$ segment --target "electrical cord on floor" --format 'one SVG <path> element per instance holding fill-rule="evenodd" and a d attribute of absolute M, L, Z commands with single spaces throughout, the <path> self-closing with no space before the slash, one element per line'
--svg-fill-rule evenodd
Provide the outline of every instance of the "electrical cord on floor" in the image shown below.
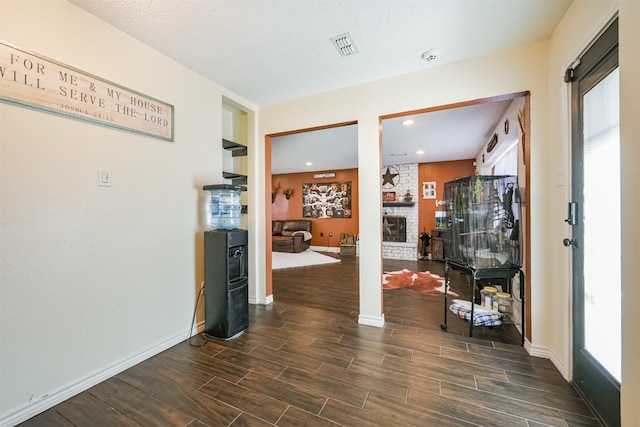
<path fill-rule="evenodd" d="M 192 341 L 193 336 L 192 333 L 195 322 L 198 304 L 199 304 L 200 297 L 204 294 L 204 282 L 202 282 L 202 285 L 200 290 L 198 294 L 194 308 L 193 316 L 189 332 L 189 336 L 188 341 L 189 341 L 189 345 L 193 347 L 200 347 L 206 344 L 206 340 L 204 340 L 199 344 L 194 344 Z"/>

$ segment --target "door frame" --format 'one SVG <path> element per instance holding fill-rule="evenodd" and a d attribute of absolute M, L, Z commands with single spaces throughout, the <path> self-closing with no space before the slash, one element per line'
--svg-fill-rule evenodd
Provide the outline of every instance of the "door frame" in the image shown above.
<path fill-rule="evenodd" d="M 531 95 L 529 91 L 525 91 L 454 103 L 384 115 L 379 117 L 379 132 L 380 150 L 382 150 L 383 139 L 382 130 L 382 120 L 440 111 L 473 105 L 519 98 L 524 98 L 524 104 L 523 123 L 520 124 L 522 132 L 522 138 L 519 144 L 522 148 L 525 181 L 523 194 L 521 192 L 524 223 L 524 248 L 523 260 L 526 283 L 531 283 L 531 210 L 529 202 L 531 185 L 530 180 L 530 119 L 530 99 Z M 525 331 L 525 338 L 531 343 L 532 337 L 531 296 L 531 286 L 525 286 L 525 317 L 523 321 L 526 326 Z"/>
<path fill-rule="evenodd" d="M 265 195 L 264 202 L 266 207 L 265 212 L 265 222 L 266 226 L 265 241 L 265 255 L 266 259 L 265 268 L 265 284 L 267 297 L 271 302 L 273 299 L 273 280 L 272 257 L 272 236 L 271 231 L 272 215 L 271 206 L 272 202 L 271 195 L 273 187 L 272 178 L 272 138 L 321 130 L 354 125 L 358 124 L 357 119 L 352 121 L 342 122 L 313 127 L 274 133 L 265 135 L 265 166 L 264 183 Z"/>
<path fill-rule="evenodd" d="M 584 324 L 576 322 L 576 316 L 584 314 L 584 289 L 582 276 L 575 275 L 575 271 L 582 271 L 584 258 L 581 247 L 584 230 L 581 212 L 584 200 L 580 193 L 584 187 L 583 160 L 579 159 L 577 165 L 574 155 L 578 149 L 583 155 L 583 139 L 581 135 L 583 126 L 582 114 L 576 114 L 582 110 L 581 100 L 586 91 L 579 84 L 586 81 L 589 89 L 602 80 L 612 69 L 612 62 L 619 68 L 618 53 L 618 21 L 616 15 L 603 28 L 579 57 L 580 60 L 566 70 L 565 79 L 569 85 L 570 149 L 571 176 L 570 180 L 571 202 L 578 202 L 578 223 L 572 226 L 572 239 L 577 239 L 578 248 L 571 246 L 571 304 L 572 308 L 571 323 L 571 379 L 578 393 L 592 405 L 594 396 L 599 395 L 604 396 L 603 410 L 599 411 L 592 407 L 595 414 L 606 424 L 612 421 L 614 425 L 620 422 L 620 384 L 615 381 L 604 367 L 587 352 L 583 351 L 584 343 Z M 597 393 L 607 388 L 617 389 L 617 399 L 612 397 L 612 393 Z M 580 386 L 585 380 L 589 381 L 586 388 Z M 608 64 L 610 66 L 602 70 L 598 69 Z M 585 371 L 591 368 L 591 372 Z"/>

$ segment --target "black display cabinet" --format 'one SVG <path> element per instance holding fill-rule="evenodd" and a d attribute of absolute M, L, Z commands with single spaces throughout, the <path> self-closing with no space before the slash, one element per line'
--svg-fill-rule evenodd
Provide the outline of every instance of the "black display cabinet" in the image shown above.
<path fill-rule="evenodd" d="M 204 265 L 205 283 L 204 287 L 205 303 L 205 324 L 204 337 L 209 338 L 226 340 L 234 338 L 246 330 L 249 324 L 248 301 L 248 230 L 234 229 L 236 230 L 208 230 L 204 232 Z"/>
<path fill-rule="evenodd" d="M 444 188 L 445 208 L 448 226 L 446 235 L 445 246 L 446 259 L 445 272 L 444 321 L 441 329 L 447 330 L 447 304 L 448 274 L 450 268 L 469 276 L 471 308 L 469 336 L 472 336 L 474 323 L 474 305 L 476 294 L 483 285 L 494 280 L 506 284 L 504 291 L 513 294 L 512 279 L 518 273 L 520 278 L 520 299 L 522 303 L 522 332 L 524 340 L 524 289 L 525 285 L 524 274 L 521 269 L 520 201 L 517 176 L 486 176 L 476 175 L 445 183 Z"/>

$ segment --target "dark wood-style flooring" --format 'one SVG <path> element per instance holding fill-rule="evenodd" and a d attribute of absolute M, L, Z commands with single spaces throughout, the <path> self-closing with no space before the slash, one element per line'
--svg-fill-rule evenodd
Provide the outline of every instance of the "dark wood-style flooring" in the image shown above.
<path fill-rule="evenodd" d="M 274 304 L 267 306 L 250 306 L 250 327 L 241 337 L 225 342 L 205 341 L 196 336 L 191 341 L 205 344 L 195 348 L 186 341 L 109 379 L 25 422 L 24 426 L 364 426 L 600 426 L 586 404 L 547 359 L 531 358 L 519 344 L 520 337 L 514 327 L 477 328 L 469 339 L 467 323 L 450 315 L 448 332 L 441 331 L 443 308 L 442 297 L 422 295 L 408 289 L 384 290 L 385 326 L 378 328 L 358 324 L 358 259 L 350 256 L 340 263 L 274 271 Z M 408 262 L 385 261 L 385 270 L 416 269 L 443 275 L 442 263 L 426 261 Z M 466 278 L 453 275 L 452 289 L 462 292 L 467 286 Z"/>

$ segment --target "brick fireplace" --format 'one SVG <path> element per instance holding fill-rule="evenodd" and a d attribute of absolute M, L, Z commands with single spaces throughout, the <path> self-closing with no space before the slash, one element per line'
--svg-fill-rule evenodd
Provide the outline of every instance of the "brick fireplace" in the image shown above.
<path fill-rule="evenodd" d="M 406 242 L 406 217 L 402 216 L 388 216 L 383 216 L 383 242 Z"/>
<path fill-rule="evenodd" d="M 418 209 L 417 198 L 420 193 L 418 179 L 418 164 L 392 165 L 399 174 L 399 180 L 393 188 L 383 188 L 383 191 L 394 191 L 397 196 L 396 202 L 383 202 L 383 242 L 382 247 L 383 259 L 418 260 L 418 243 L 419 239 L 418 224 Z M 403 196 L 408 192 L 414 197 L 411 202 L 405 202 Z M 386 167 L 382 167 L 381 173 L 385 175 Z"/>

